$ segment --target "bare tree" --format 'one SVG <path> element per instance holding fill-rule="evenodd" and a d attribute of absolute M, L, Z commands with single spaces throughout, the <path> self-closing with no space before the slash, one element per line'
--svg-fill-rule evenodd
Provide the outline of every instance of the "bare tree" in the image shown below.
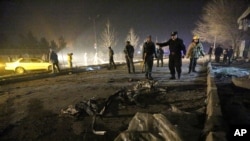
<path fill-rule="evenodd" d="M 197 23 L 197 27 L 193 30 L 193 34 L 198 34 L 201 38 L 202 40 L 212 44 L 216 45 L 216 43 L 220 44 L 231 45 L 238 53 L 239 46 L 239 42 L 242 37 L 242 33 L 238 28 L 237 20 L 241 13 L 244 9 L 244 1 L 226 0 L 212 0 L 207 3 L 203 10 L 203 14 L 200 19 Z"/>
<path fill-rule="evenodd" d="M 135 33 L 132 27 L 129 31 L 129 32 L 126 38 L 126 41 L 130 41 L 131 45 L 132 45 L 136 48 L 138 46 L 139 38 Z"/>
<path fill-rule="evenodd" d="M 111 46 L 114 47 L 117 43 L 117 41 L 115 37 L 115 30 L 111 28 L 111 25 L 109 21 L 107 21 L 106 26 L 102 34 L 101 33 L 101 38 L 103 42 L 102 43 L 103 47 L 107 47 Z"/>
<path fill-rule="evenodd" d="M 67 42 L 66 42 L 64 37 L 62 36 L 60 36 L 58 40 L 58 50 L 57 48 L 58 51 L 63 49 L 66 48 Z"/>

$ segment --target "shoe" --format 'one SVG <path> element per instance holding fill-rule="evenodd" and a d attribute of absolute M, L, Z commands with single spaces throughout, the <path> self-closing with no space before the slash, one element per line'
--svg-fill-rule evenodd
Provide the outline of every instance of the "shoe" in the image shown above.
<path fill-rule="evenodd" d="M 149 76 L 148 78 L 149 80 L 153 80 L 152 76 Z"/>
<path fill-rule="evenodd" d="M 177 79 L 173 76 L 169 78 L 172 80 Z"/>
<path fill-rule="evenodd" d="M 179 73 L 178 75 L 178 79 L 180 79 L 181 75 Z"/>
<path fill-rule="evenodd" d="M 191 71 L 194 72 L 198 72 L 195 70 Z"/>

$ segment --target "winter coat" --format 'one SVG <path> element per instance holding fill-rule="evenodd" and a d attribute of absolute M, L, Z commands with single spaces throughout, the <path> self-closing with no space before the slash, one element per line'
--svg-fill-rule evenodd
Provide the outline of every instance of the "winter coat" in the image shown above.
<path fill-rule="evenodd" d="M 158 58 L 162 58 L 164 54 L 164 52 L 162 48 L 158 48 L 157 51 L 157 56 Z"/>
<path fill-rule="evenodd" d="M 153 57 L 154 54 L 156 57 L 156 51 L 154 42 L 150 41 L 151 42 L 145 42 L 143 46 L 143 52 L 142 50 L 143 54 L 142 58 L 144 59 L 149 57 Z"/>
<path fill-rule="evenodd" d="M 215 53 L 214 51 L 215 56 L 221 56 L 222 52 L 223 54 L 223 49 L 219 46 L 215 48 Z"/>
<path fill-rule="evenodd" d="M 233 51 L 234 53 L 233 49 L 229 49 L 228 54 L 227 52 L 228 57 L 232 57 L 233 55 Z"/>
<path fill-rule="evenodd" d="M 189 45 L 186 57 L 189 58 L 199 58 L 200 56 L 204 56 L 205 54 L 203 49 L 203 45 L 200 43 L 197 44 L 193 42 Z"/>
<path fill-rule="evenodd" d="M 109 52 L 109 57 L 113 57 L 114 53 L 114 52 L 110 47 Z"/>
<path fill-rule="evenodd" d="M 49 56 L 49 60 L 53 63 L 58 63 L 58 58 L 57 54 L 53 51 L 51 52 L 50 52 Z"/>
<path fill-rule="evenodd" d="M 131 45 L 126 45 L 124 51 L 125 55 L 130 58 L 133 58 L 134 54 L 134 47 Z"/>
<path fill-rule="evenodd" d="M 183 40 L 179 38 L 178 38 L 174 40 L 170 39 L 166 42 L 162 43 L 157 43 L 157 45 L 161 46 L 159 47 L 169 46 L 170 55 L 175 56 L 173 57 L 181 58 L 182 56 L 182 51 L 185 56 L 186 54 L 186 49 L 184 43 L 183 45 Z"/>

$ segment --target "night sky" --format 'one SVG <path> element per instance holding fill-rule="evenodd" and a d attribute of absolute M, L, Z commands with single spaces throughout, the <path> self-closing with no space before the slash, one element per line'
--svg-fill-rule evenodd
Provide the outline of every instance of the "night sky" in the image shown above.
<path fill-rule="evenodd" d="M 179 37 L 183 39 L 186 44 L 190 43 L 192 36 L 191 31 L 195 28 L 195 24 L 201 15 L 202 13 L 202 9 L 206 2 L 206 0 L 1 0 L 1 20 L 0 24 L 1 32 L 9 36 L 15 36 L 21 34 L 25 34 L 30 31 L 38 38 L 44 37 L 49 40 L 57 40 L 61 36 L 65 37 L 68 46 L 86 48 L 92 47 L 94 42 L 93 21 L 88 18 L 94 18 L 98 15 L 100 15 L 96 20 L 97 39 L 99 45 L 101 41 L 100 35 L 103 31 L 107 20 L 109 20 L 113 28 L 115 29 L 118 41 L 116 48 L 123 48 L 126 37 L 130 28 L 134 29 L 136 34 L 140 37 L 140 42 L 141 44 L 148 34 L 152 35 L 154 42 L 157 38 L 159 42 L 167 40 L 170 36 L 170 32 L 174 31 L 178 31 Z"/>

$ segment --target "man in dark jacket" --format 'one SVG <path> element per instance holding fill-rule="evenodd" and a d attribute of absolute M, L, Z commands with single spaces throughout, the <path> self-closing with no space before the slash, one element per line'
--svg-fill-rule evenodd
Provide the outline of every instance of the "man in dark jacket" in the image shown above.
<path fill-rule="evenodd" d="M 211 62 L 211 60 L 213 52 L 213 45 L 211 45 L 208 52 L 209 58 L 209 62 Z"/>
<path fill-rule="evenodd" d="M 175 74 L 176 70 L 177 71 L 178 77 L 178 79 L 180 79 L 182 70 L 181 69 L 182 63 L 182 59 L 185 54 L 186 56 L 186 49 L 184 43 L 183 45 L 183 40 L 177 37 L 177 33 L 178 34 L 176 31 L 171 33 L 171 40 L 170 38 L 167 42 L 161 43 L 155 43 L 161 47 L 165 46 L 169 46 L 169 52 L 170 50 L 169 59 L 169 67 L 171 75 L 170 79 L 176 79 Z M 183 55 L 182 53 L 183 51 Z"/>
<path fill-rule="evenodd" d="M 218 64 L 220 61 L 220 56 L 222 55 L 223 51 L 222 47 L 219 45 L 215 48 L 215 53 L 214 51 L 215 56 L 215 60 Z"/>
<path fill-rule="evenodd" d="M 227 55 L 228 55 L 228 64 L 229 66 L 232 62 L 232 58 L 233 58 L 234 51 L 231 45 L 230 48 Z"/>
<path fill-rule="evenodd" d="M 115 70 L 116 68 L 116 66 L 113 58 L 114 54 L 114 52 L 112 48 L 110 47 L 112 46 L 107 47 L 109 48 L 109 65 L 111 70 L 112 67 L 112 65 Z"/>
<path fill-rule="evenodd" d="M 163 67 L 163 61 L 164 49 L 163 51 L 162 47 L 159 47 L 156 52 L 157 52 L 157 67 L 159 67 L 159 63 L 161 62 L 161 67 Z"/>
<path fill-rule="evenodd" d="M 156 59 L 157 58 L 156 54 L 156 50 L 154 42 L 153 43 L 150 35 L 147 37 L 147 41 L 144 43 L 143 48 L 143 53 L 142 51 L 143 55 L 142 58 L 144 60 L 145 68 L 145 78 L 151 80 L 153 79 L 151 73 L 152 75 L 153 62 L 154 54 Z"/>
<path fill-rule="evenodd" d="M 52 64 L 52 72 L 55 73 L 56 71 L 57 68 L 57 72 L 60 72 L 59 64 L 57 63 L 59 63 L 57 54 L 51 49 L 50 48 L 49 59 L 49 60 Z"/>
<path fill-rule="evenodd" d="M 126 45 L 124 49 L 125 57 L 127 65 L 128 71 L 128 73 L 131 73 L 131 68 L 134 74 L 135 72 L 135 70 L 133 60 L 134 52 L 134 48 L 130 43 L 130 41 L 128 41 L 127 40 Z"/>

